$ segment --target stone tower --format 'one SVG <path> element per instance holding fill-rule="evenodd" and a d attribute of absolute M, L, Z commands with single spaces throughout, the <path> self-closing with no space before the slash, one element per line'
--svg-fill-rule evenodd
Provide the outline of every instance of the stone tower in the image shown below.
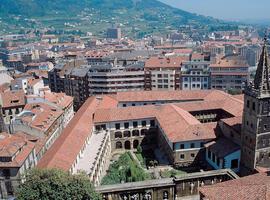
<path fill-rule="evenodd" d="M 267 46 L 267 39 L 265 36 L 262 52 L 255 76 L 254 82 L 249 84 L 246 88 L 244 92 L 244 106 L 242 126 L 241 147 L 241 174 L 246 175 L 252 173 L 256 167 L 270 168 L 270 80 L 269 82 L 270 74 L 270 70 Z"/>

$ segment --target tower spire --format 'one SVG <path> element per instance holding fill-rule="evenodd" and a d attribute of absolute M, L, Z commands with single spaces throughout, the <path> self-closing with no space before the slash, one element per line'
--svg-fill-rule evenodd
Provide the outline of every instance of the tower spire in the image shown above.
<path fill-rule="evenodd" d="M 267 39 L 267 35 L 265 35 L 263 48 L 262 51 L 256 73 L 254 81 L 254 87 L 255 89 L 261 91 L 259 92 L 265 91 L 269 91 L 270 93 L 270 84 L 269 80 L 270 76 L 269 62 L 267 46 L 268 41 Z"/>

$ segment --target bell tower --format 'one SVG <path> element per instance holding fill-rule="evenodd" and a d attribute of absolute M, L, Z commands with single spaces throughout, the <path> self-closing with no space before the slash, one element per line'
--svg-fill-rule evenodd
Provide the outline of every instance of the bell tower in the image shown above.
<path fill-rule="evenodd" d="M 242 124 L 241 145 L 241 174 L 246 175 L 252 173 L 256 167 L 270 168 L 270 79 L 270 73 L 268 53 L 268 44 L 267 37 L 265 37 L 261 56 L 258 65 L 255 77 L 254 82 L 246 86 L 244 93 L 244 107 Z"/>

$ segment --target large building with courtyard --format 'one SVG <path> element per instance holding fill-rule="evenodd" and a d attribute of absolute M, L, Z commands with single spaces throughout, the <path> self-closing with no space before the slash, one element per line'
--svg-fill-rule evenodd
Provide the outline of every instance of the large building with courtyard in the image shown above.
<path fill-rule="evenodd" d="M 247 84 L 244 95 L 230 95 L 224 92 L 216 90 L 194 91 L 144 91 L 122 92 L 116 94 L 95 96 L 88 99 L 71 121 L 63 133 L 38 163 L 39 168 L 58 168 L 74 173 L 85 171 L 95 186 L 99 186 L 111 162 L 111 158 L 115 153 L 132 152 L 140 147 L 144 150 L 150 149 L 159 163 L 164 165 L 171 166 L 176 169 L 190 169 L 201 172 L 198 174 L 190 174 L 182 178 L 178 178 L 133 184 L 133 189 L 130 184 L 102 187 L 97 188 L 104 195 L 104 199 L 131 199 L 146 196 L 156 195 L 155 199 L 176 199 L 177 195 L 182 195 L 186 190 L 192 194 L 194 193 L 194 188 L 201 187 L 206 184 L 210 185 L 230 179 L 239 179 L 235 173 L 243 175 L 251 174 L 263 170 L 269 169 L 269 120 L 270 80 L 269 62 L 266 43 L 265 43 L 256 74 L 254 83 Z M 132 192 L 135 187 L 140 193 L 124 195 L 125 198 L 119 193 L 117 198 L 112 197 L 116 193 L 128 188 Z M 155 189 L 151 189 L 152 193 L 147 193 L 146 188 L 154 185 Z M 169 184 L 173 189 L 163 191 Z M 144 192 L 140 185 L 145 185 Z M 159 194 L 159 186 L 163 193 Z"/>

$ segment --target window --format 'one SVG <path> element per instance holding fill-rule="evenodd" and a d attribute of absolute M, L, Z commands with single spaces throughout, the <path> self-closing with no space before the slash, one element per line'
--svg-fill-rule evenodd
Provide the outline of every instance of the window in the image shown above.
<path fill-rule="evenodd" d="M 220 159 L 218 157 L 217 162 L 217 166 L 220 166 Z"/>
<path fill-rule="evenodd" d="M 124 104 L 123 103 L 123 107 L 126 107 L 128 105 Z"/>
<path fill-rule="evenodd" d="M 138 127 L 138 122 L 136 121 L 133 122 L 133 127 L 136 128 Z"/>
<path fill-rule="evenodd" d="M 195 148 L 195 144 L 193 143 L 191 143 L 190 146 L 190 148 Z"/>
<path fill-rule="evenodd" d="M 133 106 L 135 106 L 134 102 L 132 105 Z"/>
<path fill-rule="evenodd" d="M 251 107 L 250 106 L 250 102 L 251 101 L 247 100 L 247 108 Z"/>
<path fill-rule="evenodd" d="M 187 88 L 188 86 L 188 84 L 184 84 L 184 87 Z"/>
<path fill-rule="evenodd" d="M 231 168 L 233 169 L 237 169 L 238 167 L 238 159 L 233 159 L 235 160 L 231 160 Z"/>
<path fill-rule="evenodd" d="M 255 111 L 256 109 L 256 105 L 254 101 L 252 105 L 252 110 Z"/>
<path fill-rule="evenodd" d="M 211 159 L 211 152 L 212 151 L 208 150 L 208 158 Z"/>
<path fill-rule="evenodd" d="M 195 156 L 195 154 L 193 153 L 191 153 L 191 157 L 194 158 Z"/>
<path fill-rule="evenodd" d="M 163 194 L 163 200 L 168 200 L 169 197 L 167 196 L 169 196 L 167 191 L 164 191 Z"/>
<path fill-rule="evenodd" d="M 115 129 L 119 130 L 120 128 L 120 123 L 116 123 L 115 125 Z"/>
<path fill-rule="evenodd" d="M 155 120 L 151 120 L 150 123 L 150 124 L 153 128 L 155 125 Z"/>
<path fill-rule="evenodd" d="M 181 160 L 185 159 L 185 155 L 183 154 L 181 154 L 180 157 Z"/>
<path fill-rule="evenodd" d="M 162 78 L 162 74 L 158 74 L 158 78 Z"/>
<path fill-rule="evenodd" d="M 212 161 L 215 162 L 216 158 L 215 154 L 212 154 Z"/>
<path fill-rule="evenodd" d="M 180 149 L 185 149 L 185 145 L 183 144 L 181 144 L 180 147 Z"/>
<path fill-rule="evenodd" d="M 264 124 L 264 130 L 267 130 L 267 124 Z"/>
<path fill-rule="evenodd" d="M 125 122 L 124 124 L 124 128 L 127 129 L 129 128 L 129 122 Z"/>
<path fill-rule="evenodd" d="M 142 121 L 142 126 L 145 127 L 146 125 L 146 121 Z"/>
<path fill-rule="evenodd" d="M 200 144 L 201 149 L 202 148 L 204 147 L 204 143 L 202 141 Z"/>
<path fill-rule="evenodd" d="M 164 78 L 168 78 L 168 74 L 164 74 Z"/>

